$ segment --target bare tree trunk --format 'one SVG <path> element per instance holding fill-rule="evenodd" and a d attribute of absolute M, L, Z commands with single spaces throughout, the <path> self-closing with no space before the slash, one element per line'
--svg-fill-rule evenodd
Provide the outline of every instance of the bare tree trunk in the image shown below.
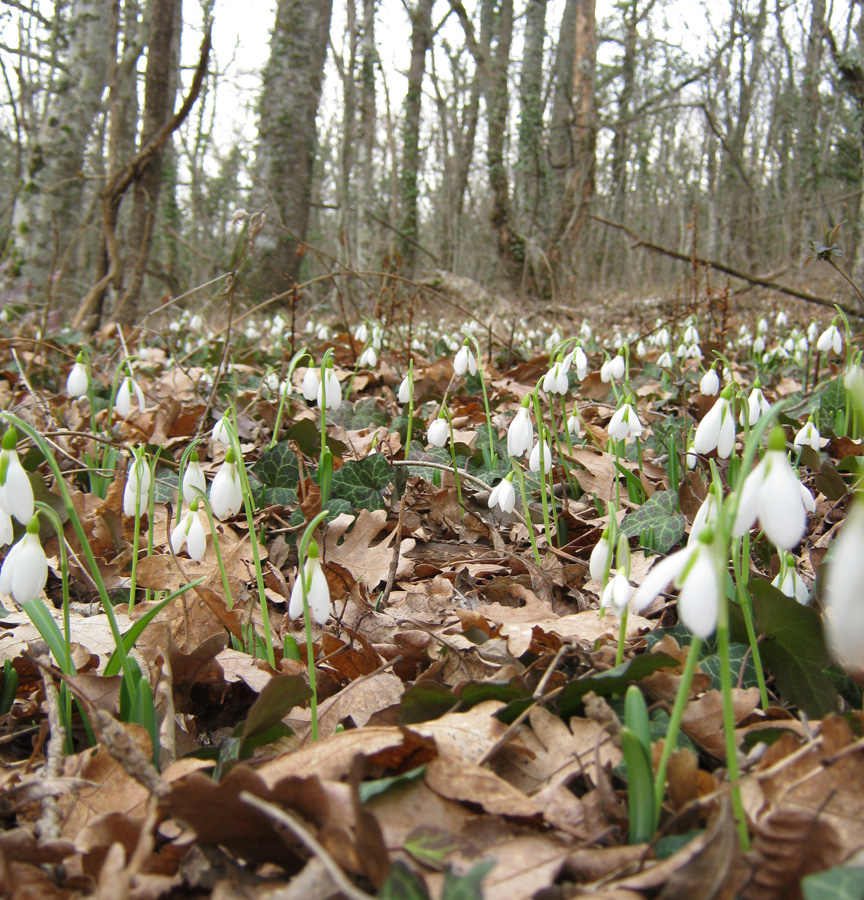
<path fill-rule="evenodd" d="M 270 46 L 270 57 L 264 71 L 256 166 L 256 194 L 268 207 L 268 223 L 258 240 L 257 286 L 262 292 L 277 293 L 284 291 L 298 275 L 302 259 L 300 253 L 309 219 L 316 138 L 316 118 L 321 92 L 333 0 L 279 0 Z"/>
<path fill-rule="evenodd" d="M 425 72 L 426 55 L 431 43 L 431 16 L 434 0 L 419 0 L 410 10 L 412 27 L 411 38 L 411 58 L 408 73 L 408 85 L 404 106 L 403 145 L 400 176 L 401 216 L 399 248 L 402 257 L 405 274 L 413 278 L 416 256 L 416 242 L 418 235 L 418 183 L 421 164 L 419 148 L 422 99 L 422 84 Z"/>
<path fill-rule="evenodd" d="M 519 155 L 516 169 L 517 195 L 521 200 L 524 213 L 532 223 L 536 221 L 545 190 L 545 168 L 542 151 L 543 135 L 543 52 L 546 29 L 546 16 L 547 0 L 528 0 L 526 8 L 524 47 L 519 89 L 520 111 L 518 141 Z"/>
<path fill-rule="evenodd" d="M 153 0 L 145 82 L 145 101 L 142 124 L 141 147 L 145 147 L 173 115 L 176 91 L 180 41 L 175 32 L 177 24 L 182 21 L 181 6 L 183 0 Z M 162 164 L 164 152 L 163 147 L 153 154 L 135 185 L 133 214 L 129 231 L 127 265 L 129 276 L 127 288 L 113 316 L 116 320 L 130 324 L 136 321 L 138 314 L 138 303 L 151 246 L 163 176 Z"/>
<path fill-rule="evenodd" d="M 65 61 L 66 71 L 58 74 L 27 157 L 23 185 L 16 199 L 12 220 L 14 256 L 17 272 L 38 291 L 46 288 L 56 259 L 60 263 L 74 238 L 78 214 L 82 207 L 82 165 L 88 137 L 101 104 L 102 93 L 107 83 L 109 56 L 105 49 L 111 46 L 111 0 L 74 0 L 64 38 L 68 51 Z"/>
<path fill-rule="evenodd" d="M 359 178 L 357 232 L 357 262 L 361 270 L 371 266 L 374 240 L 373 222 L 367 214 L 373 210 L 375 195 L 373 167 L 373 156 L 376 143 L 376 114 L 375 73 L 378 63 L 374 29 L 375 17 L 375 0 L 363 0 L 363 20 L 360 79 L 360 127 L 358 147 L 358 170 Z"/>

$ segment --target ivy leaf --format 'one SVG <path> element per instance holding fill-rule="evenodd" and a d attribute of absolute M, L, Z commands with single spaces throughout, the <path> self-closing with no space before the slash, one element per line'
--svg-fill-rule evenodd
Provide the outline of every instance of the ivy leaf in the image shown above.
<path fill-rule="evenodd" d="M 809 875 L 802 879 L 801 884 L 805 900 L 864 900 L 864 867 L 847 867 L 843 866 Z"/>
<path fill-rule="evenodd" d="M 653 528 L 653 536 L 651 547 L 659 553 L 667 553 L 680 542 L 684 534 L 685 526 L 685 519 L 683 515 L 675 512 L 676 502 L 675 492 L 670 491 L 657 491 L 637 510 L 627 515 L 622 522 L 621 531 L 628 537 L 647 537 Z"/>
<path fill-rule="evenodd" d="M 352 504 L 355 512 L 360 509 L 372 510 L 385 508 L 384 493 L 393 480 L 391 468 L 383 454 L 374 453 L 362 459 L 349 461 L 333 474 L 331 489 L 333 498 L 345 500 Z"/>
<path fill-rule="evenodd" d="M 300 478 L 298 461 L 288 441 L 282 441 L 265 451 L 256 463 L 251 467 L 251 471 L 265 487 L 274 488 L 287 488 L 296 491 Z"/>
<path fill-rule="evenodd" d="M 351 404 L 343 403 L 337 412 L 328 411 L 327 416 L 328 423 L 341 425 L 347 430 L 357 430 L 385 425 L 389 422 L 386 412 L 379 405 L 379 401 L 373 397 L 364 397 L 356 402 L 352 408 Z"/>

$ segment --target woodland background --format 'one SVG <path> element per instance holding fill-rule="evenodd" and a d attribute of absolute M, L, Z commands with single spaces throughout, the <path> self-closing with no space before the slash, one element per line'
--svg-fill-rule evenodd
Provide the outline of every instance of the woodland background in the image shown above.
<path fill-rule="evenodd" d="M 621 223 L 641 239 L 682 254 L 693 253 L 765 279 L 799 273 L 811 238 L 843 219 L 844 268 L 859 281 L 864 275 L 864 208 L 861 201 L 864 129 L 864 1 L 732 0 L 703 6 L 681 0 L 619 0 L 598 11 L 593 0 L 401 0 L 277 0 L 267 58 L 243 61 L 214 54 L 206 33 L 213 0 L 6 0 L 0 4 L 0 303 L 47 300 L 64 322 L 93 327 L 109 318 L 133 322 L 160 302 L 232 271 L 247 243 L 235 211 L 267 211 L 238 289 L 257 302 L 329 272 L 383 270 L 469 296 L 474 283 L 527 307 L 675 291 L 681 266 L 665 255 L 632 254 L 632 236 L 606 223 Z M 251 69 L 258 94 L 243 93 L 251 127 L 226 139 L 219 125 L 238 102 L 231 84 Z M 381 59 L 410 43 L 409 68 L 385 78 Z M 312 294 L 325 302 L 329 285 L 323 281 Z"/>

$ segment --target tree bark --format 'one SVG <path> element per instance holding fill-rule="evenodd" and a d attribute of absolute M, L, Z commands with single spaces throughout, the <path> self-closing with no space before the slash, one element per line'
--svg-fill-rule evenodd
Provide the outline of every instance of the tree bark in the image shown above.
<path fill-rule="evenodd" d="M 536 222 L 545 191 L 545 168 L 542 149 L 543 139 L 543 54 L 546 29 L 546 16 L 547 0 L 528 0 L 525 15 L 525 28 L 524 47 L 519 88 L 520 113 L 518 139 L 518 162 L 516 167 L 517 195 L 521 200 L 523 211 L 529 221 Z"/>
<path fill-rule="evenodd" d="M 302 260 L 301 254 L 309 219 L 313 169 L 317 136 L 315 122 L 320 99 L 333 0 L 279 0 L 270 45 L 270 56 L 264 71 L 256 165 L 256 198 L 267 206 L 267 225 L 258 238 L 258 265 L 253 279 L 257 290 L 268 293 L 283 293 L 297 277 Z"/>
<path fill-rule="evenodd" d="M 368 269 L 372 264 L 374 237 L 371 221 L 365 213 L 373 210 L 375 195 L 373 164 L 373 156 L 376 144 L 376 109 L 375 74 L 378 63 L 374 29 L 375 19 L 375 0 L 363 0 L 363 18 L 360 71 L 360 125 L 358 147 L 358 173 L 359 177 L 357 231 L 357 263 L 360 269 Z"/>
<path fill-rule="evenodd" d="M 108 80 L 109 48 L 111 44 L 111 0 L 74 0 L 64 38 L 68 49 L 64 68 L 49 89 L 50 97 L 27 156 L 23 185 L 17 196 L 12 218 L 13 238 L 13 256 L 16 271 L 35 292 L 46 289 L 56 263 L 62 266 L 69 245 L 75 240 L 84 183 L 82 164 L 89 134 L 101 105 L 101 97 Z M 58 269 L 54 276 L 59 279 L 63 273 Z"/>

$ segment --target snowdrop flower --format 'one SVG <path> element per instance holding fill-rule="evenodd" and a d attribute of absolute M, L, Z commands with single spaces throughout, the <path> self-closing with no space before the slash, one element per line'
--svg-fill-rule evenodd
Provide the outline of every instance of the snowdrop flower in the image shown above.
<path fill-rule="evenodd" d="M 472 376 L 476 374 L 477 370 L 477 363 L 473 353 L 466 341 L 457 352 L 453 362 L 454 373 L 458 376 L 462 376 L 467 372 Z"/>
<path fill-rule="evenodd" d="M 574 410 L 567 420 L 567 430 L 572 438 L 578 438 L 581 433 L 581 423 L 574 405 Z"/>
<path fill-rule="evenodd" d="M 693 343 L 686 348 L 685 355 L 686 358 L 701 361 L 704 356 L 698 343 Z"/>
<path fill-rule="evenodd" d="M 600 608 L 610 610 L 613 614 L 620 617 L 628 605 L 632 591 L 632 588 L 626 575 L 619 571 L 614 577 L 609 579 L 601 594 L 600 603 Z"/>
<path fill-rule="evenodd" d="M 88 394 L 89 386 L 89 377 L 86 365 L 83 360 L 83 354 L 79 353 L 75 363 L 71 369 L 67 378 L 66 391 L 70 397 L 81 398 Z"/>
<path fill-rule="evenodd" d="M 307 321 L 305 328 L 305 334 L 311 334 L 316 331 L 317 327 L 313 319 Z"/>
<path fill-rule="evenodd" d="M 713 366 L 705 372 L 700 381 L 700 393 L 705 396 L 717 396 L 720 390 L 720 379 L 715 367 Z"/>
<path fill-rule="evenodd" d="M 839 535 L 832 544 L 828 559 L 824 598 L 826 613 L 825 624 L 829 647 L 835 660 L 850 670 L 864 673 L 864 596 L 860 587 L 864 582 L 864 502 L 860 496 L 855 501 Z"/>
<path fill-rule="evenodd" d="M 757 331 L 761 334 L 767 334 L 769 327 L 768 322 L 766 318 L 762 317 L 759 321 L 757 327 Z"/>
<path fill-rule="evenodd" d="M 764 338 L 760 335 L 754 341 L 752 347 L 753 352 L 755 355 L 759 355 L 763 354 L 766 348 L 766 342 Z"/>
<path fill-rule="evenodd" d="M 662 353 L 658 359 L 657 362 L 658 367 L 665 369 L 673 369 L 674 361 L 668 350 Z"/>
<path fill-rule="evenodd" d="M 136 511 L 136 501 L 139 514 L 147 512 L 151 480 L 150 466 L 144 458 L 142 452 L 134 454 L 127 476 L 123 500 L 123 511 L 126 516 L 134 516 Z"/>
<path fill-rule="evenodd" d="M 336 411 L 341 407 L 342 399 L 341 386 L 333 368 L 328 366 L 325 372 L 324 379 L 318 386 L 316 394 L 316 399 L 319 407 L 324 407 L 326 402 L 326 408 Z"/>
<path fill-rule="evenodd" d="M 353 335 L 356 341 L 361 344 L 365 344 L 368 338 L 368 328 L 366 322 L 361 322 L 355 329 Z"/>
<path fill-rule="evenodd" d="M 770 404 L 765 400 L 759 380 L 757 379 L 749 395 L 746 406 L 746 419 L 745 416 L 745 409 L 742 409 L 739 415 L 739 422 L 743 427 L 746 423 L 751 427 L 757 423 L 760 417 L 770 410 Z"/>
<path fill-rule="evenodd" d="M 572 363 L 576 373 L 577 378 L 580 382 L 586 377 L 588 369 L 588 359 L 582 347 L 578 345 L 572 353 Z"/>
<path fill-rule="evenodd" d="M 589 561 L 589 572 L 591 580 L 601 582 L 604 580 L 609 562 L 611 551 L 609 540 L 610 529 L 607 525 L 603 531 L 600 538 L 592 550 Z"/>
<path fill-rule="evenodd" d="M 11 426 L 3 436 L 0 453 L 0 507 L 8 516 L 13 517 L 25 526 L 30 522 L 34 513 L 34 496 L 31 482 L 19 459 L 17 451 L 17 434 Z"/>
<path fill-rule="evenodd" d="M 656 345 L 665 348 L 669 346 L 670 342 L 670 334 L 668 328 L 664 326 L 656 335 Z"/>
<path fill-rule="evenodd" d="M 307 604 L 312 618 L 320 625 L 325 625 L 331 613 L 331 601 L 328 583 L 320 561 L 318 545 L 315 541 L 311 541 L 308 549 L 304 567 L 298 573 L 293 586 L 288 611 L 289 617 L 293 620 L 304 615 L 303 591 L 305 583 Z"/>
<path fill-rule="evenodd" d="M 786 312 L 784 310 L 780 310 L 777 314 L 775 320 L 775 325 L 779 328 L 783 328 L 788 324 L 788 320 Z"/>
<path fill-rule="evenodd" d="M 711 484 L 705 499 L 697 512 L 692 524 L 690 534 L 688 538 L 688 544 L 695 542 L 698 538 L 701 532 L 707 527 L 713 528 L 716 522 L 719 510 L 719 505 L 715 493 L 713 484 Z"/>
<path fill-rule="evenodd" d="M 522 405 L 512 420 L 508 429 L 507 440 L 508 455 L 519 458 L 533 446 L 533 428 L 530 417 L 529 404 L 531 397 L 530 393 L 522 400 Z"/>
<path fill-rule="evenodd" d="M 496 505 L 505 513 L 509 513 L 513 511 L 516 499 L 515 490 L 512 482 L 513 476 L 512 471 L 508 476 L 496 485 L 492 491 L 488 499 L 488 508 L 493 509 Z"/>
<path fill-rule="evenodd" d="M 607 358 L 601 367 L 601 382 L 608 383 L 613 379 L 619 381 L 624 378 L 625 370 L 625 362 L 623 354 L 620 353 L 611 359 Z"/>
<path fill-rule="evenodd" d="M 39 538 L 39 517 L 34 515 L 27 524 L 26 532 L 23 538 L 9 550 L 0 570 L 0 592 L 12 597 L 20 605 L 30 602 L 40 596 L 46 584 L 48 571 L 47 560 Z"/>
<path fill-rule="evenodd" d="M 737 514 L 732 531 L 733 537 L 740 537 L 752 528 L 757 518 L 766 536 L 781 550 L 790 550 L 800 542 L 806 530 L 807 516 L 801 492 L 800 483 L 787 458 L 785 448 L 785 438 L 782 428 L 775 426 L 770 435 L 766 454 L 753 471 L 747 476 L 741 489 Z"/>
<path fill-rule="evenodd" d="M 691 323 L 686 327 L 682 338 L 682 342 L 689 345 L 698 344 L 700 341 L 699 333 L 696 327 Z"/>
<path fill-rule="evenodd" d="M 122 418 L 127 418 L 131 413 L 133 393 L 137 402 L 140 413 L 144 413 L 146 409 L 145 399 L 143 393 L 138 385 L 129 374 L 123 380 L 117 393 L 114 407 L 117 414 Z"/>
<path fill-rule="evenodd" d="M 227 413 L 217 420 L 212 430 L 211 435 L 212 440 L 218 443 L 228 446 L 231 442 L 231 435 L 229 425 L 229 419 Z"/>
<path fill-rule="evenodd" d="M 224 460 L 211 485 L 210 496 L 211 509 L 214 515 L 221 520 L 237 515 L 243 504 L 243 497 L 240 477 L 233 450 L 229 447 Z"/>
<path fill-rule="evenodd" d="M 694 636 L 704 639 L 708 638 L 716 628 L 719 597 L 717 573 L 711 545 L 713 534 L 709 527 L 700 532 L 699 539 L 655 564 L 637 590 L 633 600 L 634 608 L 638 613 L 644 611 L 671 581 L 680 591 L 678 603 L 678 618 Z"/>
<path fill-rule="evenodd" d="M 538 440 L 532 449 L 529 459 L 529 468 L 531 472 L 542 472 L 544 475 L 551 467 L 551 455 L 548 443 L 544 440 Z"/>
<path fill-rule="evenodd" d="M 190 558 L 199 562 L 204 556 L 206 549 L 206 539 L 198 508 L 198 500 L 193 498 L 185 515 L 177 524 L 172 531 L 170 537 L 170 545 L 175 554 L 179 553 L 185 544 Z"/>
<path fill-rule="evenodd" d="M 316 334 L 316 338 L 320 341 L 324 341 L 328 340 L 329 336 L 329 330 L 326 325 L 322 324 L 317 330 Z"/>
<path fill-rule="evenodd" d="M 815 451 L 819 452 L 821 445 L 821 437 L 819 431 L 815 426 L 811 417 L 797 433 L 794 439 L 793 444 L 795 448 L 801 448 L 806 445 L 811 447 Z"/>
<path fill-rule="evenodd" d="M 193 451 L 190 455 L 189 461 L 184 471 L 182 483 L 182 491 L 185 498 L 194 498 L 198 497 L 199 493 L 206 494 L 206 478 L 199 461 L 199 457 L 197 451 Z"/>
<path fill-rule="evenodd" d="M 11 544 L 14 538 L 12 519 L 8 513 L 0 507 L 0 547 Z"/>
<path fill-rule="evenodd" d="M 685 459 L 688 470 L 694 469 L 698 461 L 698 456 L 692 444 L 688 448 L 685 455 Z"/>
<path fill-rule="evenodd" d="M 730 403 L 732 395 L 732 387 L 728 386 L 721 393 L 712 408 L 699 424 L 694 437 L 693 448 L 697 454 L 707 454 L 716 448 L 719 457 L 725 459 L 731 455 L 735 442 L 735 424 Z"/>
<path fill-rule="evenodd" d="M 566 365 L 563 360 L 559 358 L 550 368 L 545 375 L 542 384 L 542 390 L 548 394 L 566 394 L 569 389 L 569 380 L 568 376 L 569 364 L 569 359 Z"/>
<path fill-rule="evenodd" d="M 617 440 L 626 440 L 631 437 L 636 438 L 641 437 L 643 426 L 630 402 L 621 405 L 613 415 L 607 430 L 609 435 Z"/>
<path fill-rule="evenodd" d="M 590 341 L 593 333 L 590 325 L 587 321 L 583 321 L 580 327 L 580 337 L 586 341 Z"/>
<path fill-rule="evenodd" d="M 809 589 L 797 571 L 794 557 L 787 553 L 780 573 L 770 583 L 788 597 L 795 599 L 802 605 L 807 605 L 809 598 Z"/>
<path fill-rule="evenodd" d="M 640 340 L 637 345 L 636 349 L 637 357 L 644 358 L 646 351 L 646 346 L 643 340 Z"/>
<path fill-rule="evenodd" d="M 412 398 L 412 385 L 410 377 L 406 375 L 401 382 L 398 391 L 397 397 L 400 404 L 406 404 L 410 402 Z"/>
<path fill-rule="evenodd" d="M 816 344 L 818 351 L 825 353 L 832 351 L 836 354 L 840 354 L 842 350 L 843 344 L 842 336 L 836 324 L 833 323 L 821 333 Z"/>
<path fill-rule="evenodd" d="M 429 425 L 427 432 L 427 440 L 430 445 L 437 447 L 442 447 L 446 445 L 449 437 L 449 424 L 446 418 L 442 414 Z"/>
<path fill-rule="evenodd" d="M 358 368 L 363 367 L 373 369 L 377 364 L 377 355 L 374 347 L 369 345 L 362 353 L 357 362 Z"/>
<path fill-rule="evenodd" d="M 320 380 L 318 371 L 314 366 L 307 369 L 301 384 L 301 392 L 305 400 L 310 403 L 317 399 Z"/>
<path fill-rule="evenodd" d="M 861 390 L 864 385 L 864 372 L 859 362 L 854 362 L 847 370 L 844 375 L 844 387 L 849 391 Z"/>

